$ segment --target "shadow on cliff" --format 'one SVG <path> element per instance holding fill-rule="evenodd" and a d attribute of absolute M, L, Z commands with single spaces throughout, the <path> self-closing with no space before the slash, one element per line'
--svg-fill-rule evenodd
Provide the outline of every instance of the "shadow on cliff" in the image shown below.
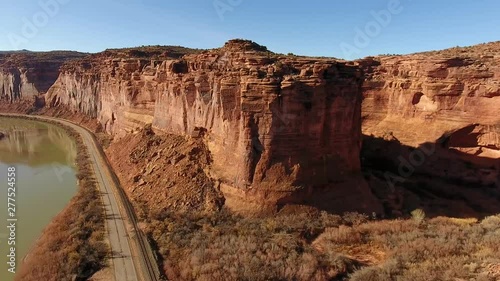
<path fill-rule="evenodd" d="M 480 152 L 483 148 L 477 144 L 477 136 L 473 134 L 472 125 L 451 133 L 447 133 L 434 142 L 425 143 L 416 148 L 403 145 L 394 137 L 390 135 L 380 138 L 372 136 L 364 136 L 363 145 L 361 154 L 363 173 L 373 192 L 382 202 L 387 217 L 395 217 L 408 216 L 414 209 L 423 209 L 429 217 L 443 216 L 456 217 L 474 217 L 479 218 L 500 213 L 500 159 L 496 157 L 483 157 L 478 153 L 464 153 L 461 148 L 472 149 Z"/>

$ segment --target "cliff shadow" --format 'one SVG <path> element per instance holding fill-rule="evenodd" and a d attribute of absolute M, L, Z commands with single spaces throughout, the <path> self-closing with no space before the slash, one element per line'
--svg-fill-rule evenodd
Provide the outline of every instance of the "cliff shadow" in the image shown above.
<path fill-rule="evenodd" d="M 495 152 L 500 152 L 496 147 L 485 148 L 478 145 L 477 137 L 469 126 L 457 131 L 445 134 L 435 141 L 422 144 L 417 148 L 404 145 L 391 135 L 382 138 L 371 136 L 364 136 L 361 154 L 362 159 L 362 170 L 365 178 L 376 197 L 382 202 L 386 216 L 391 217 L 401 217 L 408 216 L 414 209 L 423 209 L 429 217 L 444 216 L 462 218 L 474 217 L 479 219 L 489 215 L 494 215 L 500 213 L 500 159 L 495 156 Z M 480 152 L 487 149 L 492 151 L 487 158 Z"/>

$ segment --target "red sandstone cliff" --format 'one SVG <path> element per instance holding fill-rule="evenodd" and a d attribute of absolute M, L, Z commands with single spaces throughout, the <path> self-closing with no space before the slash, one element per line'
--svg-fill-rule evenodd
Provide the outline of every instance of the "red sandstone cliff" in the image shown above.
<path fill-rule="evenodd" d="M 365 141 L 364 159 L 377 160 L 364 165 L 378 165 L 387 160 L 398 166 L 400 156 L 409 157 L 412 149 L 424 143 L 434 143 L 442 149 L 428 157 L 424 164 L 416 166 L 414 173 L 460 183 L 462 187 L 499 185 L 500 118 L 497 110 L 500 98 L 499 81 L 499 42 L 470 47 L 402 56 L 373 57 L 350 63 L 329 59 L 277 55 L 250 41 L 231 40 L 223 48 L 205 51 L 174 47 L 148 47 L 107 51 L 64 64 L 57 80 L 47 93 L 46 100 L 52 108 L 63 105 L 97 119 L 107 132 L 119 137 L 137 132 L 147 124 L 152 124 L 156 131 L 203 138 L 211 154 L 211 166 L 206 172 L 226 197 L 226 204 L 236 206 L 250 200 L 250 208 L 260 208 L 265 204 L 308 203 L 306 198 L 312 198 L 338 210 L 357 209 L 366 211 L 378 209 L 364 181 L 355 176 L 360 170 L 361 120 L 363 133 L 386 141 Z M 55 64 L 35 64 L 2 55 L 2 96 L 9 98 L 43 94 L 55 78 Z M 434 180 L 432 190 L 447 186 Z M 422 177 L 411 177 L 404 184 L 420 181 Z M 378 193 L 381 188 L 376 183 L 374 190 Z"/>
<path fill-rule="evenodd" d="M 403 187 L 401 194 L 390 194 L 400 207 L 406 204 L 406 211 L 423 206 L 426 200 L 430 210 L 453 216 L 495 213 L 499 211 L 497 200 L 500 186 L 500 42 L 455 49 L 401 56 L 385 56 L 369 58 L 359 61 L 365 73 L 365 80 L 363 84 L 363 133 L 368 136 L 364 143 L 363 156 L 367 165 L 381 172 L 389 171 L 402 179 L 396 181 L 396 187 Z M 382 173 L 380 177 L 386 184 L 386 178 Z M 383 189 L 384 183 L 376 188 Z"/>
<path fill-rule="evenodd" d="M 363 112 L 363 132 L 367 134 L 382 135 L 389 131 L 404 144 L 417 145 L 427 141 L 434 141 L 446 132 L 463 128 L 472 124 L 482 124 L 481 135 L 478 139 L 478 146 L 500 148 L 500 137 L 498 127 L 500 120 L 499 110 L 500 102 L 500 41 L 466 48 L 457 48 L 436 52 L 423 53 L 404 56 L 380 57 L 366 59 L 361 62 L 366 73 L 366 79 L 363 86 L 364 93 Z"/>
<path fill-rule="evenodd" d="M 73 52 L 53 52 L 39 53 L 24 51 L 20 52 L 0 52 L 0 99 L 10 101 L 23 100 L 31 100 L 35 97 L 47 92 L 49 88 L 53 85 L 59 75 L 59 69 L 64 62 L 76 58 L 84 56 L 84 54 Z"/>
<path fill-rule="evenodd" d="M 358 67 L 330 59 L 279 56 L 250 41 L 232 40 L 222 48 L 203 52 L 184 49 L 174 51 L 167 49 L 162 51 L 149 48 L 132 50 L 111 50 L 64 66 L 58 79 L 45 98 L 50 106 L 67 105 L 73 109 L 97 118 L 107 132 L 120 136 L 135 131 L 151 122 L 156 130 L 183 135 L 203 135 L 213 159 L 209 173 L 226 196 L 226 203 L 237 205 L 240 199 L 250 199 L 258 207 L 270 202 L 274 205 L 301 201 L 321 188 L 323 194 L 335 188 L 338 192 L 337 204 L 339 210 L 356 209 L 366 211 L 379 210 L 365 183 L 354 175 L 360 171 L 361 117 L 361 96 L 362 74 Z M 338 188 L 346 183 L 356 192 L 346 192 L 347 188 Z M 345 200 L 349 194 L 354 200 Z"/>

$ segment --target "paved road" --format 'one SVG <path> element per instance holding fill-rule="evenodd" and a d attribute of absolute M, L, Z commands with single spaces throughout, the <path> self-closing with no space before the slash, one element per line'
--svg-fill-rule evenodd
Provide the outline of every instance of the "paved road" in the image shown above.
<path fill-rule="evenodd" d="M 45 120 L 54 121 L 71 128 L 81 135 L 84 143 L 88 150 L 90 158 L 97 182 L 102 193 L 102 197 L 106 213 L 106 221 L 112 253 L 111 261 L 115 276 L 115 281 L 153 281 L 160 280 L 159 273 L 156 263 L 153 259 L 153 255 L 147 240 L 142 232 L 137 231 L 138 227 L 131 207 L 123 192 L 114 179 L 114 175 L 103 154 L 102 150 L 90 131 L 78 125 L 66 120 L 49 117 L 14 115 L 10 116 L 16 116 L 34 118 L 41 120 Z"/>
<path fill-rule="evenodd" d="M 105 207 L 107 228 L 109 235 L 109 240 L 111 245 L 113 266 L 115 274 L 116 281 L 139 281 L 133 259 L 125 222 L 126 217 L 121 214 L 117 201 L 118 201 L 114 191 L 119 187 L 114 186 L 114 182 L 110 178 L 109 173 L 109 169 L 101 157 L 98 149 L 94 140 L 86 130 L 72 124 L 65 124 L 71 127 L 81 134 L 84 143 L 88 149 L 96 179 L 103 194 L 103 202 Z"/>

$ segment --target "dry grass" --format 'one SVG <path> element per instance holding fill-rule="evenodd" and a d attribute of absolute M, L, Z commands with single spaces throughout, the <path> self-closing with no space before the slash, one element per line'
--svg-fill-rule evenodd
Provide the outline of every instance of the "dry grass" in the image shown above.
<path fill-rule="evenodd" d="M 166 212 L 157 215 L 149 220 L 147 231 L 156 241 L 161 253 L 165 258 L 164 268 L 170 280 L 326 280 L 346 273 L 350 269 L 354 269 L 355 262 L 340 255 L 319 254 L 313 247 L 309 241 L 321 233 L 326 225 L 333 227 L 341 221 L 340 217 L 321 214 L 319 218 L 311 214 L 305 214 L 292 216 L 286 215 L 263 219 L 254 219 L 235 216 L 224 211 L 207 216 L 186 215 L 180 216 Z"/>
<path fill-rule="evenodd" d="M 342 217 L 322 213 L 284 214 L 262 219 L 238 217 L 224 211 L 211 215 L 178 215 L 166 212 L 151 217 L 147 222 L 147 233 L 154 239 L 164 260 L 163 268 L 170 280 L 364 280 L 498 280 L 500 264 L 500 216 L 492 216 L 479 221 L 439 217 L 434 219 L 377 221 L 367 220 L 358 224 L 351 224 L 353 213 Z"/>
<path fill-rule="evenodd" d="M 500 256 L 498 252 L 500 246 L 500 216 L 491 216 L 479 222 L 472 220 L 468 220 L 440 217 L 425 221 L 421 223 L 415 220 L 409 221 L 374 222 L 365 224 L 356 229 L 357 234 L 363 237 L 364 243 L 370 244 L 374 247 L 383 249 L 387 254 L 386 260 L 379 264 L 363 268 L 351 274 L 351 280 L 498 280 L 499 275 L 489 272 L 489 268 L 500 263 Z"/>

